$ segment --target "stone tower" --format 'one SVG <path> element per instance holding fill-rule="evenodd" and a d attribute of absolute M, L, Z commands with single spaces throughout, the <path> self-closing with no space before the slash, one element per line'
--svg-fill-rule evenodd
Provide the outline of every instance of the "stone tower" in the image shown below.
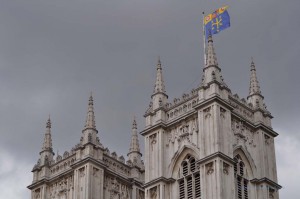
<path fill-rule="evenodd" d="M 237 94 L 233 94 L 224 81 L 214 48 L 212 37 L 209 35 L 207 48 L 206 63 L 203 69 L 203 77 L 200 86 L 179 98 L 175 98 L 172 103 L 167 101 L 168 97 L 166 93 L 162 73 L 162 68 L 160 60 L 157 65 L 157 75 L 154 90 L 149 107 L 144 116 L 146 120 L 145 129 L 140 133 L 144 136 L 145 144 L 145 199 L 253 199 L 278 199 L 278 190 L 282 187 L 277 182 L 277 178 L 274 143 L 274 139 L 278 134 L 273 130 L 270 122 L 272 117 L 264 104 L 257 77 L 253 60 L 251 66 L 250 90 L 248 100 L 240 99 Z"/>
<path fill-rule="evenodd" d="M 64 152 L 62 156 L 53 154 L 50 116 L 46 124 L 46 130 L 40 156 L 33 170 L 33 183 L 27 187 L 31 190 L 32 199 L 194 199 L 279 199 L 278 191 L 281 187 L 277 182 L 277 178 L 274 139 L 278 134 L 272 129 L 271 122 L 272 116 L 264 103 L 264 98 L 261 92 L 253 59 L 250 68 L 250 83 L 249 94 L 246 99 L 240 99 L 237 94 L 233 94 L 223 79 L 213 44 L 213 39 L 209 35 L 206 58 L 201 83 L 198 87 L 169 102 L 163 78 L 163 67 L 159 58 L 156 67 L 156 77 L 154 89 L 149 106 L 144 116 L 146 120 L 145 128 L 141 133 L 144 137 L 145 145 L 144 164 L 139 144 L 137 122 L 133 118 L 127 162 L 123 156 L 119 156 L 102 145 L 96 128 L 93 95 L 89 99 L 86 120 L 79 142 L 69 151 Z"/>
<path fill-rule="evenodd" d="M 32 170 L 33 174 L 33 183 L 27 187 L 31 190 L 31 199 L 134 199 L 144 199 L 144 190 L 142 186 L 144 182 L 144 164 L 141 157 L 137 132 L 137 125 L 135 119 L 133 124 L 130 149 L 128 154 L 129 160 L 127 162 L 123 156 L 119 156 L 114 152 L 110 153 L 110 150 L 102 145 L 98 136 L 98 130 L 96 129 L 93 98 L 91 94 L 89 99 L 86 120 L 79 143 L 77 144 L 69 151 L 64 152 L 62 156 L 57 154 L 56 158 L 53 157 L 54 155 L 52 147 L 51 131 L 51 122 L 49 117 L 47 122 L 44 143 L 37 163 Z"/>

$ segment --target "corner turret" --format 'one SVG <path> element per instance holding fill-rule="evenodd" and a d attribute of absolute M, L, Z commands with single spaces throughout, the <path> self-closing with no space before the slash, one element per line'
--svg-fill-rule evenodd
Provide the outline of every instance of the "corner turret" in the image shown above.
<path fill-rule="evenodd" d="M 136 120 L 134 117 L 133 121 L 132 128 L 131 140 L 129 152 L 127 155 L 130 161 L 135 164 L 140 165 L 142 164 L 141 159 L 142 155 L 140 151 L 140 149 L 138 137 L 137 126 Z"/>
<path fill-rule="evenodd" d="M 95 119 L 94 108 L 93 99 L 92 92 L 89 98 L 88 106 L 88 110 L 87 114 L 86 121 L 83 131 L 82 130 L 83 136 L 81 140 L 81 144 L 84 145 L 88 143 L 92 143 L 95 144 L 98 142 L 99 138 L 97 138 L 98 131 L 96 128 Z"/>
<path fill-rule="evenodd" d="M 162 67 L 160 58 L 159 56 L 156 70 L 157 68 L 156 80 L 153 93 L 151 97 L 152 98 L 153 110 L 157 109 L 163 106 L 167 101 L 168 97 L 166 93 L 165 88 L 162 71 Z"/>
<path fill-rule="evenodd" d="M 52 146 L 51 129 L 51 122 L 50 115 L 49 117 L 46 124 L 46 131 L 44 136 L 44 140 L 42 148 L 42 151 L 40 153 L 40 165 L 46 165 L 50 162 L 48 161 L 52 161 L 53 159 L 54 154 Z"/>
<path fill-rule="evenodd" d="M 156 71 L 157 69 L 156 80 L 153 93 L 151 97 L 151 101 L 149 107 L 144 116 L 146 117 L 146 126 L 150 126 L 155 124 L 166 120 L 166 114 L 165 107 L 167 103 L 168 96 L 166 93 L 165 88 L 162 71 L 162 67 L 160 58 L 159 57 L 156 69 Z M 153 114 L 157 115 L 155 116 L 157 117 L 153 117 Z"/>
<path fill-rule="evenodd" d="M 213 44 L 213 40 L 211 35 L 209 35 L 207 43 L 205 66 L 204 65 L 202 81 L 200 86 L 199 95 L 199 101 L 204 100 L 214 96 L 218 96 L 224 99 L 228 99 L 228 95 L 231 91 L 230 90 L 224 81 L 224 80 L 221 73 L 221 69 L 218 65 L 217 57 L 215 51 Z"/>
<path fill-rule="evenodd" d="M 259 82 L 257 77 L 256 68 L 256 67 L 252 58 L 250 70 L 251 73 L 250 78 L 249 94 L 247 97 L 248 103 L 251 103 L 253 106 L 255 112 L 254 113 L 254 117 L 255 123 L 263 123 L 268 126 L 271 127 L 271 119 L 273 118 L 269 111 L 268 111 L 266 106 L 264 102 L 264 97 L 261 93 Z"/>

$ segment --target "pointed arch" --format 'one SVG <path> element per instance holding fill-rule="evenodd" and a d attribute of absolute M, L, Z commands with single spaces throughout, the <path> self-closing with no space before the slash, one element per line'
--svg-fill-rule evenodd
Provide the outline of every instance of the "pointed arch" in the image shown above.
<path fill-rule="evenodd" d="M 168 177 L 173 177 L 171 178 L 177 179 L 178 177 L 178 172 L 182 162 L 188 155 L 193 156 L 196 160 L 199 159 L 199 154 L 197 153 L 198 149 L 193 146 L 189 145 L 183 145 L 174 155 L 171 160 L 171 162 L 168 167 Z"/>
<path fill-rule="evenodd" d="M 234 150 L 233 154 L 235 158 L 238 154 L 243 161 L 245 165 L 248 169 L 249 173 L 248 174 L 249 179 L 254 179 L 257 173 L 257 169 L 253 159 L 250 154 L 245 148 L 241 146 L 238 146 L 234 148 Z"/>

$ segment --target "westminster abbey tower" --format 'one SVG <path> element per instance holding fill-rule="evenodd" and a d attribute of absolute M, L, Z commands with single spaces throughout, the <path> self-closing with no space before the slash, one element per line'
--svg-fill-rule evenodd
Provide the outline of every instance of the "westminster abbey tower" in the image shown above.
<path fill-rule="evenodd" d="M 256 73 L 256 67 L 253 61 L 250 65 L 250 81 L 249 94 L 245 100 L 232 92 L 221 75 L 221 67 L 218 63 L 211 35 L 208 39 L 206 59 L 200 86 L 169 102 L 162 74 L 163 67 L 159 59 L 156 68 L 157 72 L 154 89 L 149 106 L 145 114 L 145 128 L 139 133 L 144 137 L 145 151 L 143 158 L 140 149 L 137 126 L 135 119 L 133 121 L 127 158 L 118 155 L 102 145 L 95 123 L 93 96 L 89 99 L 86 123 L 82 131 L 82 135 L 78 143 L 70 151 L 66 151 L 62 156 L 53 154 L 51 134 L 51 122 L 49 117 L 39 159 L 33 169 L 33 183 L 27 187 L 31 190 L 32 199 L 279 199 L 278 191 L 281 187 L 277 182 L 274 138 L 278 135 L 272 128 L 271 122 L 272 116 L 265 106 Z"/>

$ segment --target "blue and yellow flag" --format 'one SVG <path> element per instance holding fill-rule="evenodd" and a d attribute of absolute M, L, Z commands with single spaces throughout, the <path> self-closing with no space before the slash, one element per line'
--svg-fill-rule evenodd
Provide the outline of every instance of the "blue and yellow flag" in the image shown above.
<path fill-rule="evenodd" d="M 205 34 L 206 38 L 207 39 L 209 35 L 211 35 L 216 34 L 225 29 L 229 27 L 230 27 L 230 17 L 227 10 L 228 6 L 225 6 L 218 9 L 214 12 L 204 17 Z"/>

